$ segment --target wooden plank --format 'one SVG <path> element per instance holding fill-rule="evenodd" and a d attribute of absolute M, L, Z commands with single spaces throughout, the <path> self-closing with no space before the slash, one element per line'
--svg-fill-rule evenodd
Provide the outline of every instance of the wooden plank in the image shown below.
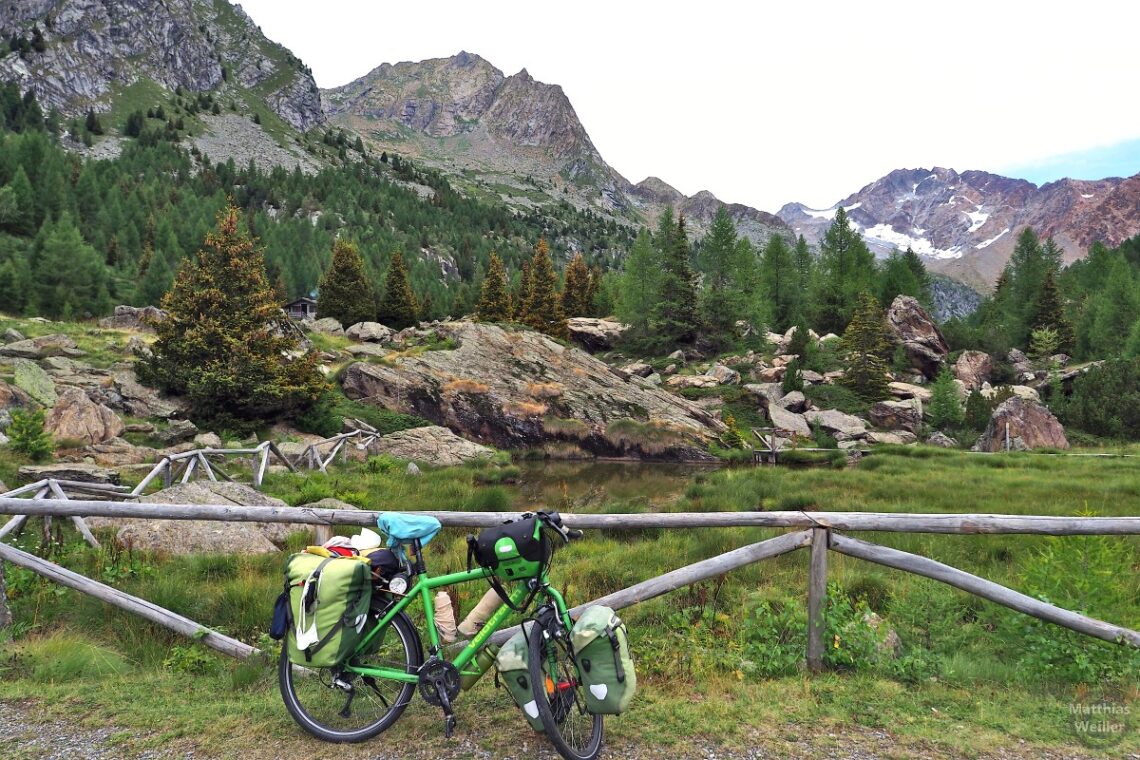
<path fill-rule="evenodd" d="M 100 544 L 91 532 L 82 517 L 78 516 L 71 516 L 70 519 L 85 540 L 94 548 L 100 548 Z M 68 496 L 63 490 L 59 482 L 60 481 L 50 480 L 49 484 L 51 491 L 58 499 L 65 500 L 69 500 Z"/>
<path fill-rule="evenodd" d="M 40 480 L 20 487 L 2 494 L 3 497 L 12 497 L 36 491 L 43 487 L 47 483 L 47 479 L 42 479 Z"/>
<path fill-rule="evenodd" d="M 199 453 L 196 458 L 200 468 L 204 470 L 209 480 L 215 482 L 218 480 L 213 471 L 208 461 L 203 454 Z"/>
<path fill-rule="evenodd" d="M 264 480 L 264 476 L 267 470 L 270 452 L 267 446 L 261 449 L 261 456 L 259 462 L 255 460 L 254 467 L 254 473 L 253 488 L 260 489 Z"/>
<path fill-rule="evenodd" d="M 1140 648 L 1140 632 L 1094 619 L 1038 600 L 993 582 L 925 557 L 844 536 L 832 534 L 830 548 L 840 553 L 937 580 L 1020 612 L 1105 641 L 1128 644 Z"/>
<path fill-rule="evenodd" d="M 13 517 L 4 525 L 0 529 L 0 539 L 4 539 L 7 535 L 17 533 L 22 530 L 28 519 L 27 515 L 20 514 Z"/>
<path fill-rule="evenodd" d="M 198 459 L 194 458 L 185 460 L 185 469 L 180 480 L 180 483 L 188 483 L 191 479 L 196 468 Z"/>
<path fill-rule="evenodd" d="M 827 575 L 827 555 L 830 530 L 815 527 L 811 532 L 812 536 L 809 569 L 808 598 L 807 645 L 806 659 L 808 668 L 813 672 L 821 672 L 823 667 L 825 615 Z"/>
<path fill-rule="evenodd" d="M 269 441 L 269 450 L 292 472 L 297 472 L 297 470 L 293 463 L 279 449 L 275 442 Z"/>
<path fill-rule="evenodd" d="M 568 527 L 586 529 L 672 529 L 754 527 L 803 529 L 818 527 L 839 530 L 866 530 L 911 533 L 1081 535 L 1140 535 L 1140 517 L 1064 517 L 1004 515 L 903 514 L 881 513 L 784 511 L 780 512 L 735 512 L 608 514 L 563 514 L 563 521 Z M 31 500 L 0 497 L 0 514 L 43 514 L 166 519 L 220 520 L 234 522 L 294 522 L 310 524 L 373 525 L 379 512 L 360 510 L 329 510 L 292 507 L 262 507 L 231 505 L 188 505 L 80 500 L 35 502 Z M 500 525 L 509 513 L 481 512 L 424 511 L 417 513 L 437 517 L 445 527 L 476 528 Z"/>
<path fill-rule="evenodd" d="M 3 631 L 11 627 L 12 621 L 12 616 L 7 601 L 5 567 L 4 561 L 0 559 L 0 631 Z"/>
<path fill-rule="evenodd" d="M 193 638 L 205 645 L 225 655 L 243 659 L 260 652 L 255 648 L 205 627 L 189 619 L 144 600 L 75 573 L 45 560 L 12 547 L 0 544 L 0 559 L 31 570 L 58 583 L 94 597 L 106 603 L 133 613 L 185 636 Z"/>
<path fill-rule="evenodd" d="M 588 606 L 603 605 L 619 610 L 657 597 L 683 587 L 719 576 L 730 571 L 759 561 L 791 552 L 808 545 L 811 541 L 811 531 L 800 531 L 785 534 L 740 548 L 705 560 L 700 561 L 607 595 L 573 608 L 569 611 L 573 617 L 580 615 Z M 503 644 L 518 630 L 518 626 L 495 633 L 490 639 L 491 643 Z"/>

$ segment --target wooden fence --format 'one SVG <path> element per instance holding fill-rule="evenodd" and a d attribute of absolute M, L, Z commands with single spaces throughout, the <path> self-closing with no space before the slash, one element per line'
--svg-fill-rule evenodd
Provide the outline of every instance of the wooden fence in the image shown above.
<path fill-rule="evenodd" d="M 809 547 L 807 666 L 816 671 L 823 667 L 823 640 L 828 551 L 832 551 L 943 582 L 984 599 L 1104 641 L 1140 648 L 1140 632 L 1066 610 L 928 558 L 846 536 L 840 532 L 863 531 L 943 534 L 1140 535 L 1140 517 L 1063 517 L 986 514 L 937 514 L 783 511 L 637 514 L 564 514 L 566 526 L 584 529 L 681 529 L 743 527 L 790 528 L 790 532 L 685 566 L 579 606 L 574 611 L 599 602 L 619 610 L 768 558 Z M 378 513 L 366 511 L 224 505 L 167 504 L 66 499 L 23 499 L 0 496 L 0 514 L 76 517 L 89 516 L 159 519 L 294 523 L 328 527 L 335 525 L 374 526 Z M 255 649 L 142 600 L 0 543 L 0 558 L 132 612 L 185 635 L 192 635 L 224 654 L 241 657 L 256 653 Z M 501 524 L 504 513 L 431 512 L 445 527 L 480 528 Z M 513 632 L 508 629 L 491 639 L 502 643 Z"/>

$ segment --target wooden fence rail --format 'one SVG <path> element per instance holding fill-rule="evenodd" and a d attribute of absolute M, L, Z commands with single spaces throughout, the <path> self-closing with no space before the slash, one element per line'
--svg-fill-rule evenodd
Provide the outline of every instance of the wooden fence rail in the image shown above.
<path fill-rule="evenodd" d="M 1140 632 L 1063 609 L 925 557 L 840 535 L 837 531 L 955 534 L 1110 535 L 1140 535 L 1140 517 L 1060 517 L 989 514 L 935 514 L 785 511 L 777 512 L 669 513 L 649 514 L 567 514 L 562 517 L 569 527 L 593 529 L 681 529 L 743 527 L 792 528 L 797 530 L 682 567 L 574 608 L 576 614 L 589 605 L 599 603 L 621 609 L 750 564 L 811 546 L 808 576 L 808 639 L 806 663 L 813 672 L 823 668 L 827 572 L 827 552 L 831 551 L 934 579 L 1017 611 L 1105 641 L 1140 648 Z M 158 519 L 293 523 L 320 526 L 345 525 L 374 525 L 379 512 L 223 505 L 185 505 L 40 498 L 32 500 L 0 496 L 0 514 L 123 517 Z M 173 613 L 75 574 L 46 561 L 0 544 L 0 560 L 7 560 L 175 630 L 201 639 L 203 643 L 229 655 L 244 657 L 257 651 Z M 513 513 L 428 512 L 448 527 L 477 528 L 500 524 Z M 492 642 L 503 642 L 514 629 L 497 633 Z"/>

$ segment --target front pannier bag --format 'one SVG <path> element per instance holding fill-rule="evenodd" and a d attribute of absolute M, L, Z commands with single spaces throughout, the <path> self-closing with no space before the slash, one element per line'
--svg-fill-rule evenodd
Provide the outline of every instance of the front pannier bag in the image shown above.
<path fill-rule="evenodd" d="M 371 600 L 371 567 L 368 561 L 353 557 L 323 557 L 316 554 L 300 553 L 292 555 L 287 561 L 285 573 L 288 586 L 292 628 L 286 640 L 290 662 L 303 666 L 321 668 L 338 666 L 351 654 L 358 642 L 366 621 Z"/>
<path fill-rule="evenodd" d="M 571 643 L 583 682 L 583 694 L 588 712 L 596 714 L 619 714 L 626 710 L 636 691 L 636 677 L 633 660 L 630 654 L 626 626 L 609 607 L 595 605 L 586 609 L 575 624 L 571 634 Z"/>
<path fill-rule="evenodd" d="M 496 658 L 496 666 L 499 677 L 506 687 L 515 703 L 523 712 L 528 722 L 535 731 L 544 731 L 531 686 L 528 667 L 529 651 L 527 636 L 531 633 L 532 622 L 524 622 L 524 628 L 518 632 L 502 647 Z"/>

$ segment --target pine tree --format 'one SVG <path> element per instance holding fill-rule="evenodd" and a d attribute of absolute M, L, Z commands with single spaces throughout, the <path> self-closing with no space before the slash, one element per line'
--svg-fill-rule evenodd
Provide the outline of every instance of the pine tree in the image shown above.
<path fill-rule="evenodd" d="M 930 425 L 939 431 L 961 427 L 965 419 L 954 376 L 948 366 L 943 366 L 931 387 L 931 399 L 929 405 Z"/>
<path fill-rule="evenodd" d="M 418 303 L 408 281 L 408 273 L 401 253 L 397 250 L 393 255 L 386 275 L 384 291 L 377 312 L 378 321 L 394 329 L 402 329 L 416 324 L 418 317 Z"/>
<path fill-rule="evenodd" d="M 89 109 L 86 115 L 85 124 L 85 129 L 87 133 L 95 135 L 101 135 L 105 133 L 98 117 L 92 109 Z"/>
<path fill-rule="evenodd" d="M 579 317 L 588 315 L 591 310 L 591 277 L 590 272 L 581 254 L 577 252 L 566 267 L 564 283 L 561 297 L 563 313 L 567 316 Z"/>
<path fill-rule="evenodd" d="M 820 245 L 820 275 L 817 282 L 814 304 L 816 312 L 814 321 L 818 330 L 834 332 L 842 330 L 851 318 L 863 292 L 872 288 L 875 271 L 874 257 L 860 236 L 850 225 L 844 208 L 840 207 L 831 226 L 827 230 Z"/>
<path fill-rule="evenodd" d="M 107 313 L 111 307 L 107 283 L 107 271 L 103 258 L 84 240 L 68 214 L 64 213 L 56 224 L 45 223 L 39 237 L 38 254 L 35 260 L 33 303 L 38 313 L 51 318 L 76 319 Z"/>
<path fill-rule="evenodd" d="M 698 328 L 696 283 L 689 259 L 689 246 L 686 233 L 684 216 L 680 215 L 673 235 L 663 236 L 669 245 L 660 264 L 661 272 L 649 322 L 650 330 L 658 340 L 671 344 L 691 342 L 697 334 Z"/>
<path fill-rule="evenodd" d="M 512 307 L 505 269 L 502 261 L 497 254 L 491 253 L 488 271 L 483 280 L 480 299 L 477 309 L 477 315 L 479 320 L 487 322 L 506 322 L 510 320 L 512 315 Z"/>
<path fill-rule="evenodd" d="M 567 322 L 556 287 L 556 278 L 548 245 L 544 239 L 540 239 L 536 247 L 530 270 L 531 285 L 528 302 L 525 309 L 526 317 L 524 322 L 539 331 L 556 338 L 566 339 L 569 335 Z"/>
<path fill-rule="evenodd" d="M 298 347 L 267 279 L 263 255 L 249 234 L 241 228 L 239 209 L 230 206 L 218 214 L 217 229 L 207 234 L 203 245 L 194 258 L 184 262 L 162 304 L 169 317 L 156 325 L 157 339 L 153 346 L 153 357 L 138 367 L 142 380 L 188 399 L 193 416 L 210 424 L 241 430 L 313 404 L 327 386 L 317 368 L 318 357 L 313 351 L 293 360 L 287 356 Z"/>
<path fill-rule="evenodd" d="M 533 286 L 531 270 L 531 259 L 523 260 L 520 270 L 520 279 L 518 288 L 513 300 L 515 305 L 514 320 L 519 323 L 528 324 L 529 314 L 528 309 L 533 299 Z"/>
<path fill-rule="evenodd" d="M 149 265 L 139 282 L 135 302 L 140 305 L 155 305 L 160 303 L 173 282 L 174 273 L 164 255 L 152 253 Z"/>
<path fill-rule="evenodd" d="M 359 322 L 372 321 L 375 317 L 374 305 L 375 295 L 373 286 L 366 274 L 363 259 L 356 245 L 346 240 L 337 239 L 334 244 L 329 268 L 320 281 L 317 302 L 317 318 L 332 317 L 346 328 Z"/>
<path fill-rule="evenodd" d="M 795 259 L 784 238 L 776 233 L 772 233 L 763 251 L 760 266 L 762 289 L 762 296 L 769 306 L 770 322 L 772 328 L 778 331 L 783 331 L 793 324 L 799 315 L 803 293 L 800 284 Z"/>
<path fill-rule="evenodd" d="M 756 261 L 755 252 L 747 241 L 742 245 L 738 240 L 734 223 L 724 205 L 717 210 L 709 233 L 702 242 L 698 258 L 701 269 L 704 273 L 704 287 L 699 298 L 700 319 L 707 331 L 707 336 L 714 342 L 724 342 L 734 334 L 736 321 L 755 319 Z"/>
<path fill-rule="evenodd" d="M 1055 332 L 1057 340 L 1056 350 L 1070 355 L 1075 349 L 1076 338 L 1074 328 L 1065 315 L 1064 305 L 1057 284 L 1054 271 L 1050 268 L 1046 273 L 1030 322 L 1033 329 L 1048 328 Z"/>
<path fill-rule="evenodd" d="M 602 284 L 604 276 L 602 269 L 598 264 L 594 264 L 590 269 L 589 274 L 589 284 L 587 290 L 587 296 L 588 310 L 585 316 L 604 316 L 610 313 L 610 310 L 603 308 L 599 301 L 602 291 Z"/>
<path fill-rule="evenodd" d="M 845 356 L 844 375 L 841 382 L 867 401 L 877 401 L 887 396 L 889 379 L 886 357 L 890 352 L 889 332 L 884 313 L 873 296 L 865 291 L 858 299 L 855 311 L 842 337 L 842 346 Z"/>

